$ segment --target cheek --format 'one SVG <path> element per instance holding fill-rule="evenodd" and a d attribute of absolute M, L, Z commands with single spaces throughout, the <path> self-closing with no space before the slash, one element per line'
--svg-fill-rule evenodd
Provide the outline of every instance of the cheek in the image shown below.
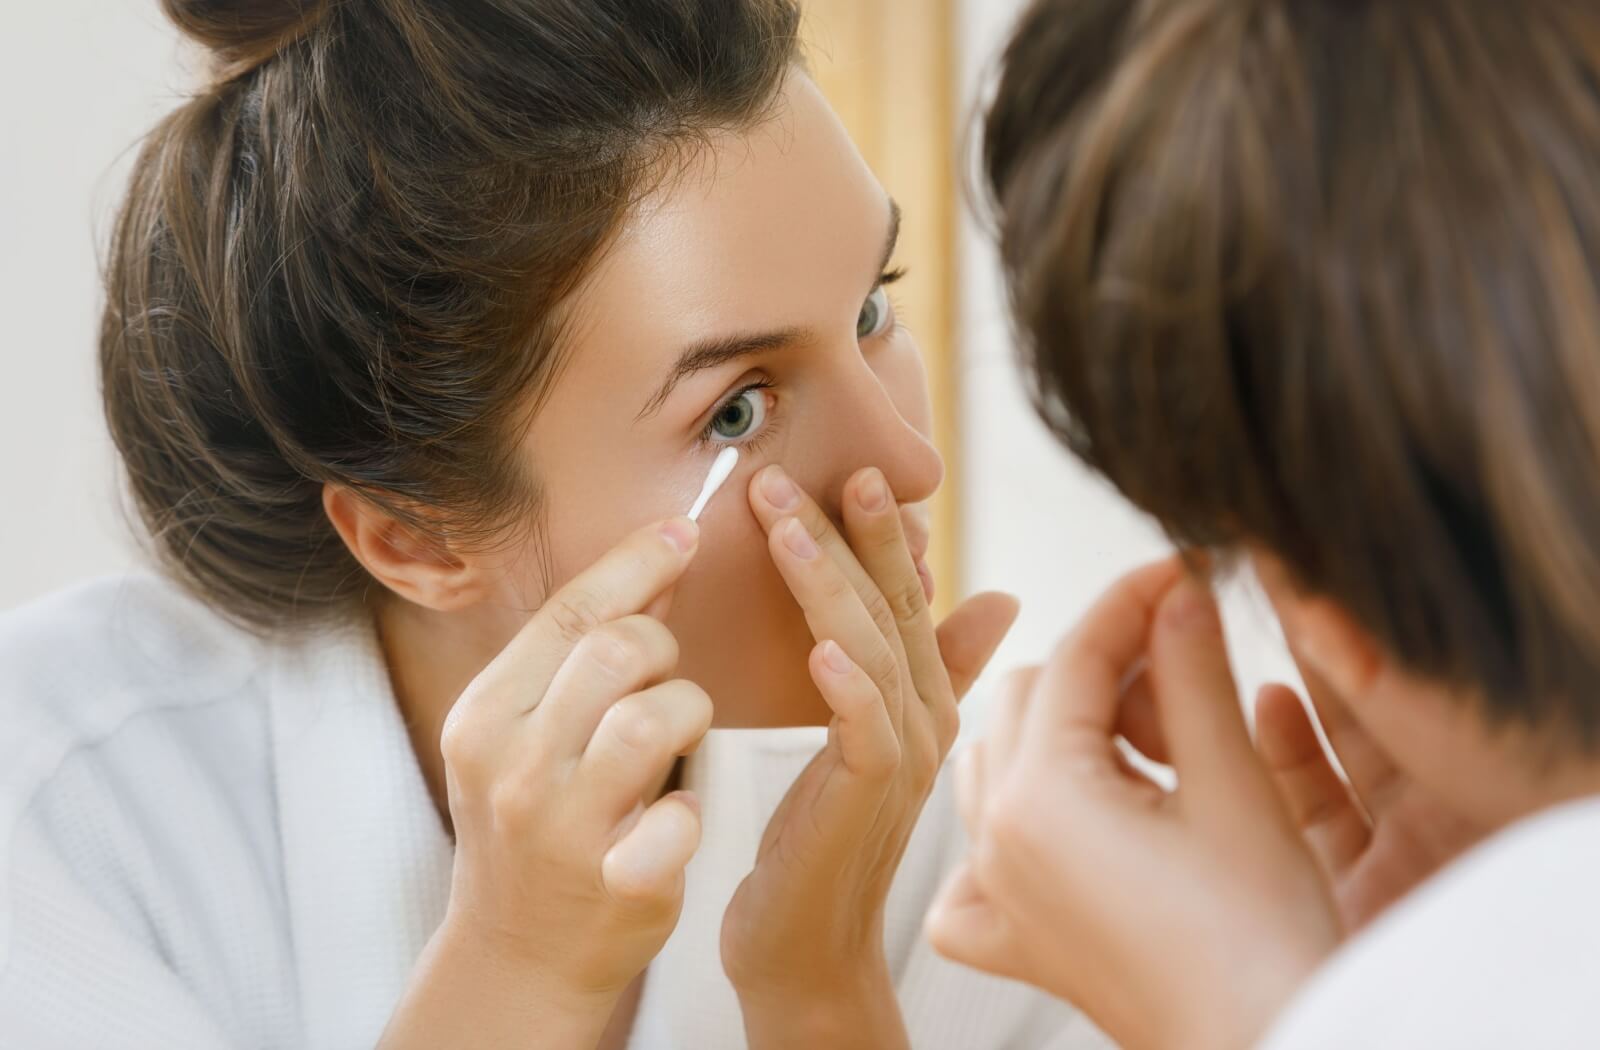
<path fill-rule="evenodd" d="M 737 490 L 721 492 L 703 520 L 702 547 L 695 561 L 676 590 L 667 623 L 680 643 L 679 676 L 695 682 L 708 692 L 715 706 L 715 724 L 722 727 L 765 727 L 821 723 L 828 711 L 809 680 L 806 661 L 813 642 L 807 624 L 767 552 L 767 539 L 745 502 L 746 475 L 728 482 Z"/>

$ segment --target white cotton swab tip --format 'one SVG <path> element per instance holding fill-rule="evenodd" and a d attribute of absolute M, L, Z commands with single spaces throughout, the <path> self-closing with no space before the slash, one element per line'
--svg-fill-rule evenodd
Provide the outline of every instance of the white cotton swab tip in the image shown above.
<path fill-rule="evenodd" d="M 712 497 L 731 475 L 738 461 L 739 453 L 736 447 L 730 446 L 723 449 L 714 460 L 698 496 L 687 514 L 688 518 L 696 521 Z"/>

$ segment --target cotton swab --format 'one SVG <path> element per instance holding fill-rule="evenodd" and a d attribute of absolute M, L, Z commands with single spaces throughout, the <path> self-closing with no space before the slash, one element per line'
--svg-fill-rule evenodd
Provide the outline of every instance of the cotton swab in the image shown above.
<path fill-rule="evenodd" d="M 736 447 L 730 446 L 723 449 L 714 461 L 697 498 L 686 516 L 696 521 L 712 497 L 731 475 L 738 461 L 739 453 Z"/>

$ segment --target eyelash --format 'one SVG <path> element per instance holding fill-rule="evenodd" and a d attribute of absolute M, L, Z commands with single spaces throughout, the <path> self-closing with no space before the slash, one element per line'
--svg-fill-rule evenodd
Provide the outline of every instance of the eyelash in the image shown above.
<path fill-rule="evenodd" d="M 719 414 L 732 402 L 754 390 L 772 390 L 775 384 L 766 379 L 742 385 L 717 402 L 710 412 L 706 422 L 697 438 L 697 443 L 704 448 L 714 445 L 725 446 L 731 443 L 713 441 L 714 425 Z M 756 451 L 773 432 L 776 424 L 770 418 L 760 432 L 746 441 L 732 443 L 745 452 Z M 874 288 L 890 286 L 904 278 L 908 271 L 904 266 L 883 272 Z M 898 308 L 891 297 L 891 307 L 896 317 L 896 328 L 900 327 Z"/>
<path fill-rule="evenodd" d="M 886 271 L 880 275 L 878 282 L 874 289 L 881 288 L 887 289 L 907 276 L 908 270 L 904 265 Z M 889 302 L 891 314 L 893 318 L 893 326 L 882 334 L 890 335 L 903 329 L 904 324 L 901 318 L 901 312 L 900 305 L 895 296 L 886 292 L 886 296 Z"/>

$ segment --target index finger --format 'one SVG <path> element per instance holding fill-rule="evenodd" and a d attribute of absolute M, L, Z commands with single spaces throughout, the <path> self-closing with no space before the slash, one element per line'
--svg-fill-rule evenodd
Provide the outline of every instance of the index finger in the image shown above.
<path fill-rule="evenodd" d="M 1084 731 L 1112 741 L 1126 678 L 1136 670 L 1148 644 L 1155 613 L 1163 597 L 1186 571 L 1179 557 L 1171 557 L 1130 572 L 1105 592 L 1053 653 L 1039 676 L 1036 700 L 1028 707 L 1026 740 L 1057 741 L 1063 733 Z"/>
<path fill-rule="evenodd" d="M 526 709 L 537 706 L 566 657 L 583 637 L 600 625 L 644 611 L 678 581 L 694 557 L 699 535 L 697 524 L 681 516 L 638 529 L 552 594 L 490 665 L 503 671 L 513 668 Z"/>

